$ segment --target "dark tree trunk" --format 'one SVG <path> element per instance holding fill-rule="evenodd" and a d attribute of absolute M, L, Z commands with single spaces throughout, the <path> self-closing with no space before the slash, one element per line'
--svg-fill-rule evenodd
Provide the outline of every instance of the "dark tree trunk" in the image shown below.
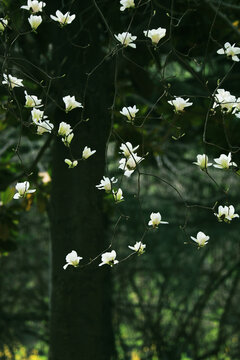
<path fill-rule="evenodd" d="M 107 246 L 102 205 L 102 193 L 95 188 L 104 174 L 106 145 L 111 126 L 109 109 L 112 98 L 111 94 L 113 82 L 111 65 L 105 63 L 89 78 L 85 108 L 84 118 L 89 118 L 89 122 L 83 122 L 74 131 L 74 138 L 72 142 L 72 151 L 75 158 L 79 158 L 85 145 L 97 150 L 94 155 L 85 161 L 80 161 L 77 167 L 69 170 L 63 159 L 69 158 L 69 151 L 63 144 L 60 138 L 56 139 L 52 151 L 52 181 L 51 210 L 52 256 L 50 350 L 50 360 L 109 360 L 113 352 L 113 339 L 111 323 L 111 301 L 110 268 L 99 268 L 100 259 L 84 269 L 76 269 L 70 266 L 64 271 L 65 256 L 73 250 L 77 250 L 78 255 L 83 257 L 83 264 L 104 250 Z M 58 72 L 67 74 L 65 78 L 57 82 L 56 93 L 60 100 L 65 95 L 75 95 L 79 102 L 83 96 L 87 72 L 91 71 L 104 57 L 99 36 L 99 14 L 95 15 L 91 14 L 90 19 L 85 25 L 84 36 L 75 38 L 73 42 L 84 45 L 90 44 L 89 48 L 84 49 L 72 46 L 71 42 L 72 36 L 65 29 L 59 30 L 53 46 L 54 62 L 64 64 Z M 54 115 L 58 122 L 64 121 L 74 126 L 80 119 L 81 110 L 76 109 L 67 115 L 59 111 Z M 85 7 L 89 6 L 89 1 L 81 1 L 80 9 L 73 9 L 70 11 L 77 14 Z M 76 22 L 72 32 L 77 31 L 78 24 Z M 66 60 L 62 61 L 65 56 Z"/>

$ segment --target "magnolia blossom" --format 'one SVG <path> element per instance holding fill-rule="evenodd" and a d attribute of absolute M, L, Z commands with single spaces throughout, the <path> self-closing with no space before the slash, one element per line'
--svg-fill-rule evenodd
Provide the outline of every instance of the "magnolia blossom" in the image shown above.
<path fill-rule="evenodd" d="M 0 32 L 3 32 L 7 26 L 8 24 L 8 20 L 3 18 L 0 18 Z"/>
<path fill-rule="evenodd" d="M 24 85 L 22 83 L 23 80 L 21 79 L 19 79 L 9 74 L 5 74 L 4 72 L 3 76 L 4 80 L 3 79 L 2 84 L 7 84 L 12 90 L 15 87 L 23 87 Z"/>
<path fill-rule="evenodd" d="M 29 190 L 29 187 L 30 185 L 28 181 L 24 181 L 26 182 L 18 183 L 17 183 L 15 187 L 17 192 L 13 197 L 14 199 L 18 199 L 25 196 L 26 194 L 33 193 L 37 190 L 35 189 Z"/>
<path fill-rule="evenodd" d="M 120 159 L 119 164 L 120 164 L 119 167 L 120 169 L 124 170 L 124 175 L 128 177 L 132 176 L 131 175 L 134 171 L 137 166 L 144 158 L 139 157 L 137 154 L 131 154 L 127 159 L 125 158 Z"/>
<path fill-rule="evenodd" d="M 117 182 L 118 180 L 113 177 L 111 179 L 107 177 L 103 176 L 103 179 L 101 180 L 99 185 L 96 185 L 96 187 L 100 190 L 104 190 L 108 193 L 110 193 L 112 189 L 112 184 Z"/>
<path fill-rule="evenodd" d="M 140 255 L 142 255 L 145 251 L 146 245 L 144 244 L 140 241 L 141 242 L 136 242 L 134 246 L 128 246 L 128 248 L 136 252 Z"/>
<path fill-rule="evenodd" d="M 73 132 L 69 134 L 62 138 L 62 142 L 63 142 L 65 146 L 69 147 L 72 140 L 74 136 L 74 133 Z"/>
<path fill-rule="evenodd" d="M 158 211 L 157 213 L 151 213 L 150 218 L 151 219 L 148 223 L 149 226 L 154 226 L 152 227 L 157 228 L 159 224 L 167 224 L 169 223 L 161 220 L 161 215 Z"/>
<path fill-rule="evenodd" d="M 230 94 L 230 92 L 223 89 L 218 89 L 216 94 L 214 95 L 215 101 L 213 105 L 213 109 L 219 106 L 220 106 L 221 110 L 224 112 L 230 113 L 236 105 L 236 97 Z"/>
<path fill-rule="evenodd" d="M 114 259 L 116 259 L 116 253 L 113 249 L 111 252 L 107 252 L 102 254 L 101 259 L 102 263 L 99 264 L 99 266 L 101 266 L 107 264 L 111 266 L 111 267 L 119 262 L 119 261 Z"/>
<path fill-rule="evenodd" d="M 29 16 L 28 20 L 33 30 L 35 31 L 39 26 L 42 22 L 42 18 L 39 14 L 39 16 L 35 15 L 30 15 L 30 18 Z"/>
<path fill-rule="evenodd" d="M 78 165 L 78 161 L 76 160 L 72 161 L 69 159 L 65 159 L 64 162 L 70 167 L 68 168 L 73 168 L 77 166 Z"/>
<path fill-rule="evenodd" d="M 67 265 L 66 263 L 63 267 L 64 271 L 69 265 L 75 266 L 73 267 L 77 267 L 81 259 L 83 259 L 83 258 L 78 256 L 76 251 L 72 250 L 72 252 L 68 254 L 67 253 L 66 259 Z"/>
<path fill-rule="evenodd" d="M 27 91 L 24 91 L 26 103 L 25 102 L 25 107 L 28 108 L 38 108 L 43 106 L 42 104 L 42 100 L 37 98 L 37 96 L 33 95 L 28 95 Z"/>
<path fill-rule="evenodd" d="M 71 125 L 70 125 L 65 122 L 62 122 L 59 124 L 58 135 L 63 136 L 68 136 L 70 134 L 72 130 Z"/>
<path fill-rule="evenodd" d="M 235 47 L 235 44 L 232 45 L 228 42 L 227 41 L 224 45 L 224 47 L 218 50 L 217 53 L 223 55 L 221 54 L 225 54 L 229 57 L 232 57 L 232 60 L 238 62 L 239 62 L 239 59 L 237 55 L 240 54 L 240 49 L 239 47 Z"/>
<path fill-rule="evenodd" d="M 134 8 L 135 6 L 134 0 L 120 0 L 120 4 L 123 6 L 120 7 L 120 11 L 123 11 L 128 8 Z"/>
<path fill-rule="evenodd" d="M 224 219 L 225 222 L 229 222 L 234 218 L 239 218 L 239 215 L 237 214 L 235 214 L 235 209 L 233 205 L 229 205 L 231 206 L 219 206 L 218 209 L 218 213 L 214 213 L 215 217 L 216 215 L 218 219 L 221 223 Z"/>
<path fill-rule="evenodd" d="M 45 5 L 47 4 L 41 1 L 40 2 L 36 0 L 28 0 L 26 6 L 21 6 L 22 9 L 29 10 L 33 12 L 34 13 L 42 12 L 43 7 L 47 6 Z"/>
<path fill-rule="evenodd" d="M 79 107 L 83 108 L 82 104 L 81 103 L 76 101 L 74 96 L 71 97 L 70 95 L 63 97 L 63 100 L 65 104 L 66 110 L 65 108 L 66 112 L 68 112 L 74 109 L 75 108 Z"/>
<path fill-rule="evenodd" d="M 86 146 L 85 147 L 82 153 L 82 158 L 86 160 L 88 158 L 93 155 L 96 151 L 97 150 L 90 150 L 92 149 Z"/>
<path fill-rule="evenodd" d="M 127 117 L 129 121 L 133 121 L 136 115 L 136 113 L 140 110 L 136 108 L 136 105 L 132 106 L 134 107 L 123 107 L 123 109 L 119 112 L 123 115 Z"/>
<path fill-rule="evenodd" d="M 222 154 L 221 154 L 219 158 L 215 158 L 214 161 L 217 163 L 213 165 L 216 168 L 223 169 L 227 169 L 231 166 L 235 166 L 236 168 L 237 164 L 235 162 L 231 162 L 231 151 L 228 155 Z"/>
<path fill-rule="evenodd" d="M 114 35 L 117 40 L 124 46 L 126 47 L 129 46 L 129 47 L 136 48 L 136 44 L 132 43 L 137 39 L 137 36 L 133 36 L 131 33 L 127 32 L 122 32 L 124 33 L 119 33 L 117 36 L 116 34 Z"/>
<path fill-rule="evenodd" d="M 201 231 L 197 233 L 197 237 L 195 238 L 191 236 L 191 239 L 197 243 L 199 247 L 202 247 L 206 245 L 207 244 L 210 237 L 206 235 L 202 232 Z"/>
<path fill-rule="evenodd" d="M 193 103 L 189 102 L 188 103 L 189 99 L 184 100 L 183 98 L 179 97 L 175 97 L 175 99 L 173 100 L 168 101 L 169 104 L 175 107 L 175 111 L 177 112 L 181 112 L 184 111 L 184 108 L 187 107 L 191 106 Z"/>
<path fill-rule="evenodd" d="M 74 20 L 76 16 L 75 14 L 71 15 L 70 16 L 70 12 L 68 12 L 65 14 L 64 14 L 58 10 L 56 12 L 56 16 L 52 15 L 49 16 L 55 21 L 60 22 L 58 23 L 62 26 L 69 24 L 71 24 L 73 20 Z"/>
<path fill-rule="evenodd" d="M 47 116 L 44 115 L 44 111 L 38 110 L 40 109 L 33 108 L 31 112 L 32 119 L 33 123 L 36 123 L 34 124 L 39 125 L 42 120 L 47 119 Z"/>
<path fill-rule="evenodd" d="M 119 202 L 123 201 L 124 198 L 122 194 L 123 194 L 122 190 L 120 187 L 115 193 L 113 190 L 113 195 L 115 202 Z"/>
<path fill-rule="evenodd" d="M 121 150 L 123 155 L 127 158 L 131 156 L 139 147 L 139 145 L 137 145 L 134 149 L 131 143 L 129 142 L 125 142 L 127 143 L 122 143 L 120 147 L 120 151 Z"/>
<path fill-rule="evenodd" d="M 153 44 L 158 44 L 158 43 L 166 34 L 166 29 L 164 28 L 159 27 L 158 29 L 155 29 L 143 31 L 143 32 L 145 36 L 150 38 L 151 39 Z"/>
<path fill-rule="evenodd" d="M 37 134 L 39 135 L 43 135 L 41 134 L 48 132 L 49 134 L 53 130 L 54 126 L 49 120 L 42 121 L 40 120 L 37 125 L 38 125 L 37 128 Z"/>
<path fill-rule="evenodd" d="M 204 154 L 202 155 L 197 155 L 197 162 L 193 162 L 193 164 L 195 164 L 199 166 L 201 170 L 206 170 L 207 168 L 208 167 L 212 165 L 212 163 L 208 163 L 208 156 Z"/>

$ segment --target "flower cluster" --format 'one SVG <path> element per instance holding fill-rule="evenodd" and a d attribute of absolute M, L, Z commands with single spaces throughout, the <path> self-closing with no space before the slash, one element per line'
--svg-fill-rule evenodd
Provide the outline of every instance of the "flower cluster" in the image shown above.
<path fill-rule="evenodd" d="M 120 159 L 119 164 L 119 168 L 124 171 L 124 175 L 127 177 L 130 177 L 131 175 L 135 170 L 138 165 L 144 158 L 140 157 L 134 152 L 138 149 L 139 145 L 134 148 L 130 142 L 126 142 L 125 145 L 123 142 L 120 147 L 121 152 L 124 156 L 124 158 Z"/>
<path fill-rule="evenodd" d="M 228 155 L 222 154 L 221 154 L 219 158 L 215 158 L 214 160 L 216 164 L 208 163 L 208 156 L 205 154 L 201 155 L 197 155 L 197 162 L 193 162 L 193 164 L 196 164 L 202 170 L 206 170 L 208 166 L 209 167 L 213 165 L 215 168 L 222 169 L 228 169 L 233 166 L 235 167 L 238 165 L 234 162 L 232 162 L 231 151 Z"/>
<path fill-rule="evenodd" d="M 214 213 L 215 217 L 216 215 L 217 217 L 220 222 L 224 221 L 228 223 L 230 223 L 232 219 L 237 218 L 239 218 L 239 215 L 235 213 L 235 209 L 233 205 L 229 205 L 231 206 L 219 206 L 218 209 L 218 213 Z"/>

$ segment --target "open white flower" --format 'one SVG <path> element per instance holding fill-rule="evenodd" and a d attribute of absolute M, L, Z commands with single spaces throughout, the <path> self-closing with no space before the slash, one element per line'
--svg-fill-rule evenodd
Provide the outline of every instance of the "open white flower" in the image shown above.
<path fill-rule="evenodd" d="M 195 239 L 192 235 L 191 238 L 191 239 L 197 243 L 199 247 L 202 247 L 206 245 L 207 244 L 210 237 L 206 235 L 202 232 L 201 231 L 197 233 L 197 237 Z"/>
<path fill-rule="evenodd" d="M 123 193 L 121 188 L 119 188 L 115 193 L 113 190 L 113 195 L 115 202 L 120 202 L 124 200 Z"/>
<path fill-rule="evenodd" d="M 220 222 L 225 221 L 225 222 L 229 222 L 233 219 L 235 218 L 239 218 L 239 215 L 235 213 L 235 209 L 233 205 L 229 205 L 231 206 L 219 206 L 218 209 L 218 213 L 214 213 L 215 217 L 216 215 L 217 217 Z"/>
<path fill-rule="evenodd" d="M 12 90 L 15 87 L 23 87 L 24 85 L 22 83 L 23 80 L 21 79 L 19 79 L 9 74 L 5 74 L 4 72 L 3 76 L 4 80 L 3 79 L 2 84 L 7 84 Z"/>
<path fill-rule="evenodd" d="M 204 154 L 202 155 L 198 154 L 200 155 L 197 155 L 197 162 L 193 162 L 193 164 L 195 164 L 199 166 L 201 170 L 205 170 L 208 168 L 206 167 L 212 166 L 212 163 L 208 163 L 208 156 Z"/>
<path fill-rule="evenodd" d="M 218 50 L 217 53 L 221 55 L 225 54 L 229 57 L 231 57 L 233 61 L 239 62 L 239 59 L 237 55 L 240 54 L 240 49 L 239 47 L 235 47 L 235 44 L 232 45 L 228 42 L 227 41 L 224 45 L 224 47 Z"/>
<path fill-rule="evenodd" d="M 213 105 L 213 109 L 219 106 L 220 106 L 222 112 L 230 113 L 236 106 L 236 97 L 230 94 L 230 92 L 223 89 L 218 89 L 216 94 L 214 95 L 215 101 Z"/>
<path fill-rule="evenodd" d="M 62 138 L 62 142 L 63 142 L 65 146 L 69 147 L 74 136 L 74 133 L 73 132 L 67 135 Z"/>
<path fill-rule="evenodd" d="M 135 119 L 136 113 L 140 110 L 136 108 L 136 105 L 132 106 L 134 107 L 128 106 L 130 107 L 123 107 L 123 108 L 120 112 L 120 113 L 128 118 L 128 120 L 132 122 Z"/>
<path fill-rule="evenodd" d="M 179 97 L 175 97 L 175 99 L 173 100 L 168 101 L 169 104 L 175 107 L 175 111 L 177 112 L 181 112 L 184 111 L 185 107 L 188 107 L 192 105 L 194 103 L 189 102 L 188 103 L 189 99 L 184 100 L 183 98 Z"/>
<path fill-rule="evenodd" d="M 113 177 L 111 179 L 107 177 L 103 176 L 103 179 L 101 180 L 99 185 L 96 185 L 96 187 L 100 190 L 104 190 L 108 193 L 110 193 L 112 189 L 112 184 L 116 183 L 118 180 Z"/>
<path fill-rule="evenodd" d="M 64 271 L 69 265 L 75 266 L 73 267 L 78 267 L 80 260 L 84 258 L 78 256 L 76 251 L 74 250 L 73 249 L 71 253 L 67 254 L 66 259 L 67 265 L 66 263 L 63 267 Z"/>
<path fill-rule="evenodd" d="M 75 96 L 71 96 L 69 95 L 64 97 L 63 96 L 63 100 L 65 104 L 65 108 L 66 112 L 68 112 L 74 109 L 75 108 L 79 107 L 83 108 L 82 104 L 81 103 L 76 101 L 75 98 Z"/>
<path fill-rule="evenodd" d="M 82 153 L 82 158 L 86 160 L 87 159 L 91 156 L 97 151 L 95 150 L 90 150 L 92 149 L 86 146 L 85 147 Z"/>
<path fill-rule="evenodd" d="M 44 115 L 44 111 L 38 110 L 40 109 L 33 108 L 31 112 L 32 119 L 33 123 L 36 123 L 34 124 L 39 125 L 41 121 L 47 119 L 47 116 Z"/>
<path fill-rule="evenodd" d="M 76 160 L 72 161 L 69 159 L 65 159 L 64 162 L 70 167 L 68 168 L 73 168 L 77 166 L 78 165 L 78 161 Z"/>
<path fill-rule="evenodd" d="M 123 6 L 120 7 L 120 11 L 123 11 L 128 8 L 134 8 L 135 6 L 134 0 L 120 0 L 120 4 Z"/>
<path fill-rule="evenodd" d="M 114 259 L 116 259 L 116 253 L 113 249 L 111 252 L 107 252 L 102 254 L 101 259 L 102 263 L 99 264 L 99 266 L 105 265 L 106 264 L 111 266 L 111 267 L 119 262 L 119 261 Z"/>
<path fill-rule="evenodd" d="M 152 40 L 152 43 L 156 45 L 166 34 L 166 29 L 164 28 L 159 27 L 158 29 L 155 29 L 143 31 L 144 35 Z"/>
<path fill-rule="evenodd" d="M 36 0 L 28 0 L 27 3 L 27 5 L 21 6 L 21 8 L 26 10 L 31 11 L 34 13 L 42 12 L 43 7 L 47 6 L 45 5 L 47 4 L 41 1 L 40 2 Z"/>
<path fill-rule="evenodd" d="M 122 32 L 124 33 L 119 33 L 117 36 L 116 34 L 114 35 L 117 40 L 124 46 L 126 47 L 129 46 L 129 47 L 136 48 L 136 44 L 132 43 L 137 39 L 137 36 L 133 36 L 131 33 L 127 32 Z"/>
<path fill-rule="evenodd" d="M 25 107 L 28 108 L 38 108 L 43 106 L 42 104 L 42 100 L 37 98 L 38 97 L 34 95 L 30 95 L 26 92 L 28 91 L 24 91 L 26 103 L 25 102 Z"/>
<path fill-rule="evenodd" d="M 56 12 L 56 16 L 52 15 L 49 16 L 55 21 L 60 22 L 58 23 L 62 26 L 69 24 L 71 24 L 73 20 L 74 20 L 76 16 L 75 14 L 71 15 L 70 16 L 70 12 L 68 12 L 65 14 L 64 14 L 58 10 Z"/>
<path fill-rule="evenodd" d="M 48 120 L 42 121 L 40 120 L 37 125 L 37 133 L 38 135 L 42 135 L 42 134 L 47 132 L 50 133 L 51 133 L 54 127 L 54 125 Z"/>
<path fill-rule="evenodd" d="M 157 228 L 159 224 L 167 224 L 169 223 L 161 220 L 161 215 L 158 211 L 157 213 L 151 213 L 150 217 L 150 221 L 148 223 L 149 226 L 154 226 L 152 227 Z"/>
<path fill-rule="evenodd" d="M 30 24 L 32 29 L 35 31 L 36 31 L 36 30 L 42 22 L 42 17 L 39 15 L 40 16 L 36 15 L 30 15 L 29 19 L 28 17 L 29 24 Z"/>
<path fill-rule="evenodd" d="M 144 244 L 140 241 L 141 242 L 136 242 L 134 246 L 128 246 L 128 248 L 136 252 L 140 255 L 142 255 L 145 251 L 146 245 Z"/>
<path fill-rule="evenodd" d="M 17 199 L 24 197 L 26 194 L 33 193 L 37 190 L 35 189 L 29 190 L 30 185 L 28 181 L 23 182 L 17 183 L 15 187 L 17 192 L 14 196 L 14 197 L 12 198 Z"/>
<path fill-rule="evenodd" d="M 127 143 L 122 143 L 120 147 L 121 153 L 127 158 L 131 156 L 139 147 L 139 145 L 137 145 L 137 146 L 133 148 L 133 145 L 129 142 L 125 142 Z"/>
<path fill-rule="evenodd" d="M 217 163 L 213 165 L 215 168 L 224 169 L 229 169 L 230 166 L 235 166 L 236 168 L 237 164 L 235 162 L 231 162 L 231 151 L 228 155 L 222 154 L 221 154 L 219 158 L 215 158 L 214 161 Z"/>
<path fill-rule="evenodd" d="M 58 135 L 63 136 L 68 136 L 70 134 L 72 130 L 71 125 L 70 125 L 65 122 L 62 122 L 59 124 Z"/>
<path fill-rule="evenodd" d="M 130 177 L 132 173 L 133 173 L 137 166 L 144 158 L 138 156 L 137 154 L 133 153 L 133 154 L 128 157 L 129 158 L 124 158 L 120 159 L 119 164 L 120 164 L 119 167 L 120 169 L 124 170 L 124 175 L 128 177 Z"/>
<path fill-rule="evenodd" d="M 8 20 L 3 18 L 0 18 L 0 32 L 3 32 L 7 26 L 8 24 Z"/>

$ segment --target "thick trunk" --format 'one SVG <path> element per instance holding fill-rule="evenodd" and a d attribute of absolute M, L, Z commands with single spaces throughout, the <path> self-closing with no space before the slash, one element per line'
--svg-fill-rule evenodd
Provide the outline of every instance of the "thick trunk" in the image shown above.
<path fill-rule="evenodd" d="M 50 360 L 109 360 L 113 351 L 113 340 L 111 324 L 111 301 L 110 268 L 99 268 L 100 259 L 84 269 L 76 269 L 70 266 L 64 271 L 65 255 L 75 249 L 82 258 L 83 264 L 104 250 L 107 245 L 102 207 L 102 193 L 95 188 L 104 174 L 106 142 L 110 131 L 110 115 L 108 110 L 111 100 L 109 96 L 113 82 L 113 78 L 109 64 L 104 64 L 101 68 L 90 77 L 87 91 L 85 120 L 88 116 L 90 121 L 81 123 L 74 131 L 74 138 L 72 142 L 72 151 L 75 157 L 79 158 L 83 149 L 86 145 L 97 151 L 92 157 L 84 161 L 80 161 L 77 167 L 70 170 L 64 162 L 64 158 L 69 158 L 69 152 L 60 139 L 56 139 L 52 152 L 53 165 L 52 170 L 51 218 L 52 246 L 52 277 L 51 300 L 50 353 Z M 65 95 L 76 95 L 76 100 L 81 101 L 87 73 L 104 57 L 99 39 L 99 17 L 96 12 L 96 16 L 91 16 L 87 28 L 91 46 L 86 49 L 72 46 L 68 40 L 70 36 L 59 29 L 59 38 L 55 50 L 55 61 L 60 63 L 62 53 L 68 57 L 61 69 L 60 73 L 66 73 L 66 77 L 62 80 L 65 87 L 62 92 L 56 88 L 59 98 Z M 54 115 L 58 120 L 67 122 L 74 126 L 79 120 L 81 110 L 76 109 L 66 116 L 62 111 Z M 88 39 L 76 38 L 74 42 L 85 44 Z M 78 6 L 83 6 L 89 2 L 84 1 Z"/>

